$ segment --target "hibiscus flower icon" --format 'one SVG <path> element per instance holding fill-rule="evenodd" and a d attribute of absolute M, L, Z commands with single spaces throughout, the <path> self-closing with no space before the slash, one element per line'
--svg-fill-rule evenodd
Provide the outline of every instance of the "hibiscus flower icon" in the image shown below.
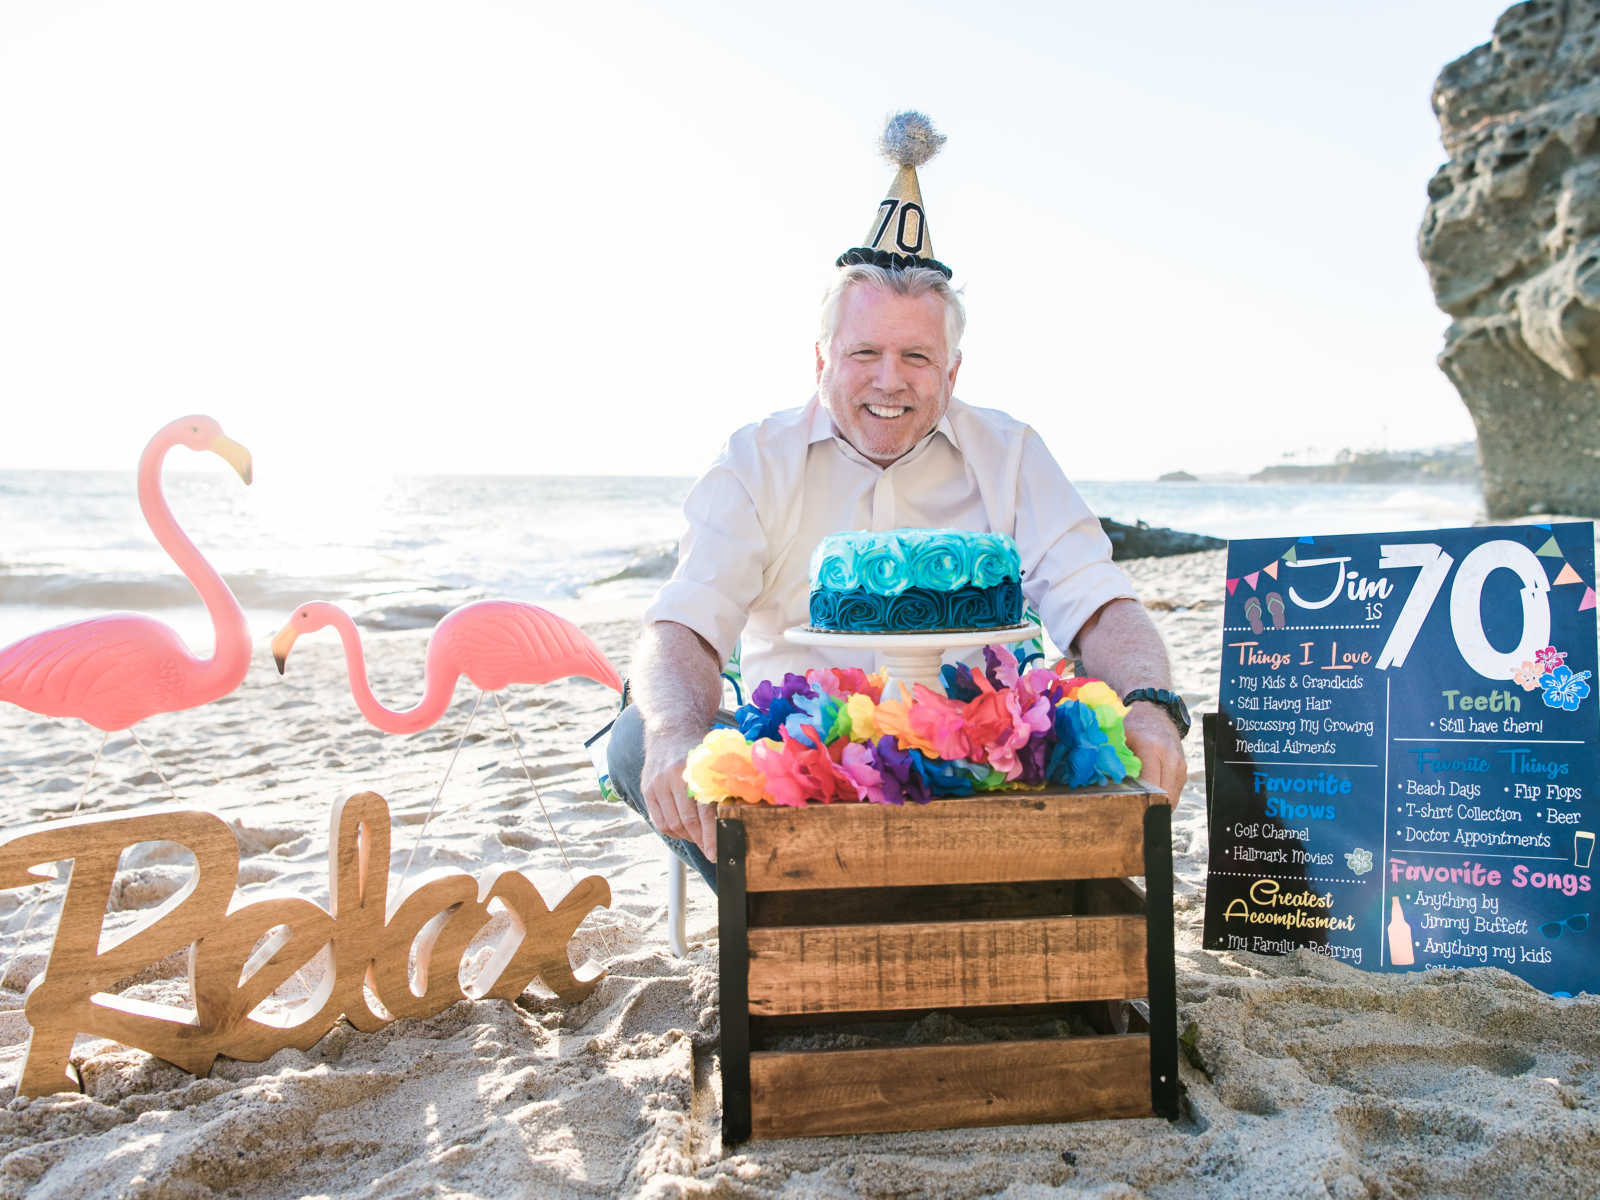
<path fill-rule="evenodd" d="M 1565 652 L 1560 651 L 1552 644 L 1535 652 L 1534 658 L 1543 672 L 1550 672 L 1563 665 L 1567 656 Z"/>
<path fill-rule="evenodd" d="M 1587 681 L 1591 673 L 1587 670 L 1574 674 L 1570 668 L 1562 664 L 1542 677 L 1539 682 L 1543 690 L 1543 701 L 1546 706 L 1575 712 L 1591 690 Z"/>

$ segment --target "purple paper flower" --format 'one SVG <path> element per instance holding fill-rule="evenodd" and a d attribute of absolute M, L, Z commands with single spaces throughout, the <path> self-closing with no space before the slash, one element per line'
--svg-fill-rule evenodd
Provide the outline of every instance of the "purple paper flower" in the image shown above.
<path fill-rule="evenodd" d="M 773 703 L 780 698 L 792 702 L 795 696 L 814 697 L 816 693 L 802 674 L 787 673 L 780 685 L 766 680 L 758 684 L 752 693 L 752 705 L 764 711 L 769 711 Z"/>
<path fill-rule="evenodd" d="M 932 799 L 926 780 L 913 761 L 913 755 L 921 756 L 917 750 L 902 750 L 893 737 L 882 736 L 872 746 L 872 765 L 880 772 L 885 803 L 900 805 L 908 801 L 924 805 Z"/>
<path fill-rule="evenodd" d="M 1046 769 L 1051 747 L 1055 739 L 1053 732 L 1036 733 L 1025 746 L 1018 751 L 1016 756 L 1021 769 L 1018 782 L 1029 785 L 1040 785 L 1046 782 Z"/>
<path fill-rule="evenodd" d="M 1014 653 L 1002 644 L 998 646 L 984 646 L 983 651 L 987 676 L 991 684 L 997 689 L 1014 686 L 1018 677 L 1018 662 Z"/>

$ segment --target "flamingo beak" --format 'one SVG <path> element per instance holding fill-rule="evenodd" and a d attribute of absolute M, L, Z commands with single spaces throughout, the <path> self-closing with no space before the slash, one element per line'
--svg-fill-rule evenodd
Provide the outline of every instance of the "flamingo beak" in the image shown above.
<path fill-rule="evenodd" d="M 213 440 L 207 449 L 217 454 L 233 467 L 246 485 L 250 485 L 253 479 L 252 460 L 250 452 L 242 445 L 219 433 Z"/>
<path fill-rule="evenodd" d="M 292 623 L 284 626 L 274 637 L 271 643 L 271 649 L 275 663 L 280 674 L 285 674 L 287 657 L 298 635 Z"/>

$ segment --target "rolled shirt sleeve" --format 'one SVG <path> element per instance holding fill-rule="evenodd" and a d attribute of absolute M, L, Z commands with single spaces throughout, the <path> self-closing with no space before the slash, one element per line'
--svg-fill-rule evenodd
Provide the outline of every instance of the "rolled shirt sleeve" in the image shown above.
<path fill-rule="evenodd" d="M 688 526 L 680 543 L 677 567 L 644 614 L 644 622 L 671 621 L 688 627 L 709 643 L 722 662 L 728 662 L 743 631 L 749 611 L 762 589 L 764 566 L 768 557 L 768 540 L 752 496 L 724 455 L 692 488 L 683 506 Z"/>
<path fill-rule="evenodd" d="M 1055 644 L 1069 654 L 1083 625 L 1107 602 L 1121 598 L 1138 599 L 1130 578 L 1111 561 L 1112 546 L 1101 525 L 1032 428 L 1027 430 L 1020 458 L 1015 513 L 1015 538 L 1020 552 L 1025 599 L 1036 609 Z"/>

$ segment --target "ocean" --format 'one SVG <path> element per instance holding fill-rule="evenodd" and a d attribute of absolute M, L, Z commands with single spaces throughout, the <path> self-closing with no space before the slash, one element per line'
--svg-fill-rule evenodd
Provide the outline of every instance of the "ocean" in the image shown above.
<path fill-rule="evenodd" d="M 617 477 L 396 476 L 380 479 L 259 480 L 249 489 L 223 469 L 204 473 L 167 472 L 163 487 L 178 523 L 235 590 L 257 639 L 274 633 L 295 605 L 312 598 L 338 601 L 367 629 L 428 628 L 453 607 L 476 598 L 501 597 L 542 604 L 577 620 L 637 606 L 670 571 L 689 478 Z M 210 650 L 210 627 L 197 596 L 156 542 L 139 512 L 132 472 L 0 471 L 0 646 L 50 626 L 120 609 L 147 612 L 173 625 L 197 653 Z M 1467 526 L 1482 517 L 1478 489 L 1462 484 L 1413 485 L 1085 482 L 1079 488 L 1100 515 L 1227 538 Z"/>

